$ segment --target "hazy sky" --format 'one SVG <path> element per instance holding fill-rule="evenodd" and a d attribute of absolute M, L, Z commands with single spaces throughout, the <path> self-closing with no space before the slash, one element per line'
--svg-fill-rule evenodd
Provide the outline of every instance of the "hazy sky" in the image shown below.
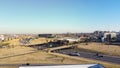
<path fill-rule="evenodd" d="M 73 32 L 91 32 L 95 30 L 114 30 L 119 31 L 120 29 L 120 0 L 0 0 L 0 33 L 54 33 Z"/>

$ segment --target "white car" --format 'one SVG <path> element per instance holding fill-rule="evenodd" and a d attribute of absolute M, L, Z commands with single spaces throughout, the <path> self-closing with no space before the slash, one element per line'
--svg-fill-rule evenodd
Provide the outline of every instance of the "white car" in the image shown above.
<path fill-rule="evenodd" d="M 80 56 L 80 53 L 76 52 L 72 52 L 74 53 L 70 53 L 67 55 L 74 56 Z"/>

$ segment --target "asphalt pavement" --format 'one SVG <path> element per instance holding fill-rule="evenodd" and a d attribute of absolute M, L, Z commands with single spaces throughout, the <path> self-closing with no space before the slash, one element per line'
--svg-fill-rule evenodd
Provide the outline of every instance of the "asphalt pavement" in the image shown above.
<path fill-rule="evenodd" d="M 120 57 L 111 56 L 107 55 L 100 54 L 98 53 L 99 54 L 93 53 L 83 52 L 76 52 L 78 53 L 81 55 L 79 56 L 74 55 L 77 57 L 82 57 L 96 60 L 104 61 L 113 63 L 118 64 L 120 64 Z M 56 52 L 59 53 L 69 55 L 70 53 L 72 53 L 70 54 L 75 53 L 76 51 L 69 49 L 65 49 L 67 50 L 60 50 Z M 71 56 L 72 55 L 70 55 L 70 56 Z"/>

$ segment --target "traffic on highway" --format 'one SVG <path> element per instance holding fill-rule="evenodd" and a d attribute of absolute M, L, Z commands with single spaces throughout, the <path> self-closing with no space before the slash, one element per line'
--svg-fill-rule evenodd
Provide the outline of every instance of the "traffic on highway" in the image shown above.
<path fill-rule="evenodd" d="M 78 57 L 82 57 L 96 60 L 104 61 L 117 64 L 120 64 L 120 57 L 111 56 L 98 53 L 93 53 L 85 52 L 77 51 L 73 49 L 71 49 L 67 48 L 69 49 L 64 49 L 52 51 L 54 52 L 67 55 L 72 56 Z"/>

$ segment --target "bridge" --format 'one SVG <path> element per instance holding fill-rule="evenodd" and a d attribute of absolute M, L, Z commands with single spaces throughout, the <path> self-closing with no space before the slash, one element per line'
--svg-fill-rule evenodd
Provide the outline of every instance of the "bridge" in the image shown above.
<path fill-rule="evenodd" d="M 55 50 L 57 50 L 69 48 L 74 48 L 78 45 L 65 45 L 61 46 L 52 48 L 43 49 L 49 53 Z"/>

